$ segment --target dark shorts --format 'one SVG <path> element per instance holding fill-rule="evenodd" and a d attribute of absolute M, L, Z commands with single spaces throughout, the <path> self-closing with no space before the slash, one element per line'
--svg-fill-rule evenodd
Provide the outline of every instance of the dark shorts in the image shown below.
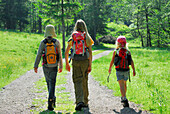
<path fill-rule="evenodd" d="M 122 79 L 126 81 L 128 80 L 130 75 L 130 71 L 116 71 L 117 81 L 122 80 Z"/>

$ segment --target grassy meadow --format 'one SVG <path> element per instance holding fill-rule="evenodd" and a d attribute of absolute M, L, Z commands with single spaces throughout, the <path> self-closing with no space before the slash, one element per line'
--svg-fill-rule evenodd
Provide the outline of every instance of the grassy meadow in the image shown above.
<path fill-rule="evenodd" d="M 135 47 L 129 47 L 130 50 L 132 54 L 132 57 L 134 61 L 136 69 L 136 75 L 134 78 L 132 75 L 132 70 L 131 73 L 131 82 L 127 82 L 128 87 L 127 92 L 127 97 L 129 100 L 138 104 L 142 104 L 142 109 L 147 110 L 153 113 L 161 113 L 159 114 L 170 112 L 170 101 L 169 103 L 170 95 L 170 91 L 169 93 L 170 84 L 169 86 L 170 81 L 169 76 L 170 72 L 169 67 L 170 69 L 170 63 L 169 65 L 170 59 L 169 50 L 165 49 L 151 48 L 150 49 L 137 47 L 138 46 L 133 46 Z M 108 84 L 107 81 L 108 71 L 110 63 L 112 56 L 113 53 L 108 54 L 110 55 L 101 58 L 92 62 L 93 70 L 91 74 L 97 80 L 103 85 L 107 86 L 114 91 L 113 94 L 117 96 L 121 96 L 118 84 L 114 67 L 112 68 L 112 72 L 110 77 L 110 81 Z"/>
<path fill-rule="evenodd" d="M 19 76 L 23 74 L 27 71 L 33 68 L 36 55 L 40 42 L 44 37 L 43 34 L 34 34 L 24 33 L 18 32 L 20 33 L 14 32 L 4 31 L 0 31 L 0 41 L 1 39 L 0 46 L 1 44 L 0 51 L 0 81 L 1 79 L 0 88 L 1 88 L 8 84 L 12 81 L 19 77 Z M 59 35 L 59 39 L 61 42 L 61 38 Z"/>

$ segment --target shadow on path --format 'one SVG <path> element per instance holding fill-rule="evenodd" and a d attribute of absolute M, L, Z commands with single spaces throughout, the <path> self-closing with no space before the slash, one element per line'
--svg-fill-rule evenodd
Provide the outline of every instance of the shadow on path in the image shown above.
<path fill-rule="evenodd" d="M 137 112 L 132 108 L 124 107 L 126 108 L 121 109 L 120 112 L 119 112 L 114 109 L 113 110 L 114 113 L 119 114 L 141 114 L 142 112 L 140 109 L 139 112 Z"/>
<path fill-rule="evenodd" d="M 54 111 L 45 110 L 39 113 L 40 114 L 59 114 L 61 113 L 57 113 Z"/>
<path fill-rule="evenodd" d="M 58 112 L 46 110 L 43 111 L 38 114 L 72 114 L 72 112 L 70 113 L 71 112 L 66 113 Z M 73 114 L 91 114 L 91 111 L 90 113 L 89 108 L 84 108 L 82 109 L 84 110 L 80 111 L 73 112 Z"/>

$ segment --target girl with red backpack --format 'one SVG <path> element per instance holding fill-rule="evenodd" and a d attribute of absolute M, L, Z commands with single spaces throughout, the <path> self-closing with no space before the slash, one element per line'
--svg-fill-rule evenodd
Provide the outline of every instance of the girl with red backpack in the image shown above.
<path fill-rule="evenodd" d="M 130 71 L 129 66 L 130 64 L 133 70 L 133 75 L 134 77 L 136 73 L 135 72 L 135 68 L 134 63 L 132 59 L 131 54 L 126 45 L 127 44 L 126 39 L 124 36 L 120 36 L 117 38 L 116 45 L 116 50 L 114 50 L 111 62 L 110 63 L 109 72 L 108 70 L 109 74 L 111 73 L 111 69 L 114 63 L 115 66 L 117 79 L 117 80 L 119 84 L 120 88 L 121 96 L 122 94 L 121 99 L 121 103 L 122 103 L 124 107 L 129 107 L 129 105 L 128 101 L 126 97 L 126 93 L 127 89 L 126 82 L 130 78 Z"/>
<path fill-rule="evenodd" d="M 88 32 L 85 22 L 81 19 L 78 19 L 76 23 L 72 34 L 70 39 L 68 41 L 68 45 L 65 54 L 66 70 L 69 71 L 70 71 L 70 67 L 68 59 L 69 51 L 71 48 L 73 49 L 71 59 L 72 57 L 72 68 L 73 66 L 72 73 L 72 77 L 74 85 L 76 101 L 76 105 L 75 110 L 78 111 L 82 111 L 80 110 L 84 107 L 88 108 L 88 94 L 89 96 L 88 87 L 88 75 L 91 71 L 92 57 L 92 46 L 94 42 Z"/>

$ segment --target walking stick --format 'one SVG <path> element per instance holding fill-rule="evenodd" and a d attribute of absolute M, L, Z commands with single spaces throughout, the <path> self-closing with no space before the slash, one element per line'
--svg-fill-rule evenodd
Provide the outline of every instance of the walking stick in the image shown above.
<path fill-rule="evenodd" d="M 107 78 L 107 82 L 109 82 L 110 72 Z"/>

